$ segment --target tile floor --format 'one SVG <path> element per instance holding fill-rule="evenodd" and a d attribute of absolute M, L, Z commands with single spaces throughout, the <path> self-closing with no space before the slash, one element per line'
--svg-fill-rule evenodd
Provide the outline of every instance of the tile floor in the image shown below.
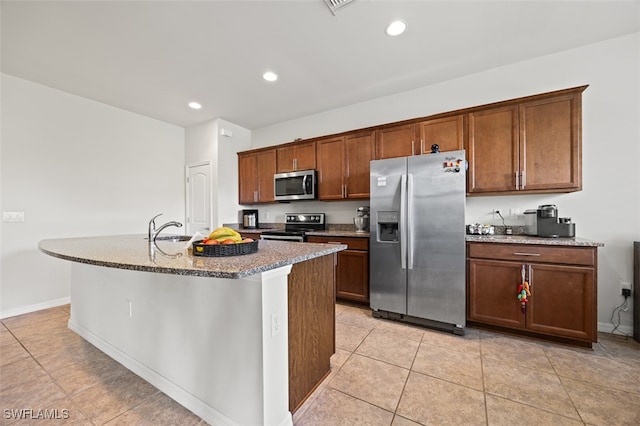
<path fill-rule="evenodd" d="M 450 424 L 457 425 L 640 425 L 640 344 L 622 337 L 601 334 L 593 351 L 469 329 L 464 337 L 372 318 L 368 309 L 339 304 L 336 309 L 336 354 L 332 357 L 332 373 L 294 415 L 294 425 L 392 425 L 397 426 Z M 205 424 L 202 420 L 68 330 L 69 306 L 64 306 L 2 320 L 0 334 L 0 424 L 157 425 L 188 425 Z M 32 409 L 30 417 L 45 416 L 43 410 L 64 420 L 17 420 L 10 409 Z"/>

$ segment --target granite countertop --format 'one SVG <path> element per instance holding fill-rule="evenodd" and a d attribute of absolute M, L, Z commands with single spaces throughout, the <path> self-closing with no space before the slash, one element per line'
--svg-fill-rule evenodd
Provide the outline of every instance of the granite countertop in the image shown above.
<path fill-rule="evenodd" d="M 39 249 L 46 254 L 66 260 L 106 267 L 170 274 L 238 279 L 287 265 L 298 263 L 337 252 L 346 249 L 347 245 L 337 245 L 259 240 L 257 253 L 237 256 L 217 257 L 194 256 L 189 253 L 187 242 L 158 241 L 151 245 L 144 234 L 132 235 L 105 236 L 57 239 L 46 239 L 39 242 Z"/>
<path fill-rule="evenodd" d="M 594 241 L 580 238 L 548 238 L 525 235 L 466 235 L 466 241 L 469 242 L 496 243 L 519 244 L 545 245 L 552 246 L 571 246 L 594 247 L 600 247 L 604 246 L 604 243 Z"/>

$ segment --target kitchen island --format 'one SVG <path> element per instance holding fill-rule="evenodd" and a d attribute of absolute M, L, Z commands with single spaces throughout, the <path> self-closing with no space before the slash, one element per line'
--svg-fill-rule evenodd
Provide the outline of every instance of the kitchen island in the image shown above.
<path fill-rule="evenodd" d="M 71 262 L 71 312 L 69 327 L 97 347 L 211 424 L 234 425 L 292 425 L 291 414 L 329 372 L 329 359 L 335 348 L 333 269 L 334 254 L 346 248 L 342 245 L 304 244 L 260 240 L 258 253 L 228 257 L 201 257 L 191 255 L 183 242 L 159 241 L 151 244 L 141 235 L 42 240 L 39 244 L 40 251 Z"/>

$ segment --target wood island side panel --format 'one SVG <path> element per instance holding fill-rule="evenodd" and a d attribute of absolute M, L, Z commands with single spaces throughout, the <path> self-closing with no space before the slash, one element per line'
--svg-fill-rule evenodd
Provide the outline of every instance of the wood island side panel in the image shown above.
<path fill-rule="evenodd" d="M 294 413 L 330 372 L 330 358 L 335 351 L 335 310 L 334 271 L 335 255 L 328 255 L 293 265 L 288 281 L 288 319 L 289 341 L 289 410 Z"/>

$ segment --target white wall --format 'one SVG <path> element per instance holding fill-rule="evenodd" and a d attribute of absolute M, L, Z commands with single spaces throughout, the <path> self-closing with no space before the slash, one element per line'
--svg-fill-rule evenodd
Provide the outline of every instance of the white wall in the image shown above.
<path fill-rule="evenodd" d="M 186 150 L 186 165 L 195 164 L 210 161 L 212 165 L 212 200 L 211 225 L 213 229 L 225 223 L 237 223 L 239 218 L 238 212 L 241 207 L 238 203 L 238 169 L 237 152 L 250 149 L 251 131 L 227 121 L 220 119 L 216 119 L 188 127 L 185 132 Z M 230 132 L 231 136 L 224 136 L 220 133 L 224 130 Z"/>
<path fill-rule="evenodd" d="M 509 99 L 588 84 L 583 96 L 583 192 L 559 195 L 528 195 L 467 198 L 467 222 L 496 223 L 488 213 L 494 208 L 504 209 L 517 208 L 523 210 L 547 203 L 557 203 L 560 216 L 574 218 L 578 237 L 604 242 L 606 246 L 599 250 L 598 314 L 599 330 L 606 331 L 613 329 L 609 321 L 613 309 L 624 300 L 620 295 L 620 281 L 632 282 L 632 242 L 640 239 L 640 170 L 637 166 L 640 156 L 640 32 L 631 35 L 503 67 L 437 84 L 259 129 L 252 131 L 252 147 L 273 145 L 299 138 L 313 137 Z M 317 208 L 331 215 L 336 210 L 341 217 L 345 216 L 339 203 L 323 203 Z M 622 331 L 631 332 L 632 309 L 622 314 Z M 283 206 L 263 207 L 261 215 L 273 211 L 277 217 L 281 214 Z M 521 218 L 506 218 L 511 224 L 524 223 Z M 300 203 L 290 208 L 306 208 Z"/>
<path fill-rule="evenodd" d="M 0 226 L 1 254 L 0 317 L 5 317 L 67 302 L 69 295 L 70 263 L 43 254 L 38 249 L 38 241 L 48 238 L 137 233 L 146 234 L 148 220 L 157 213 L 164 213 L 157 223 L 172 220 L 184 221 L 184 128 L 175 126 L 7 75 L 2 73 L 1 114 L 1 211 L 24 212 L 25 222 L 2 222 Z"/>

